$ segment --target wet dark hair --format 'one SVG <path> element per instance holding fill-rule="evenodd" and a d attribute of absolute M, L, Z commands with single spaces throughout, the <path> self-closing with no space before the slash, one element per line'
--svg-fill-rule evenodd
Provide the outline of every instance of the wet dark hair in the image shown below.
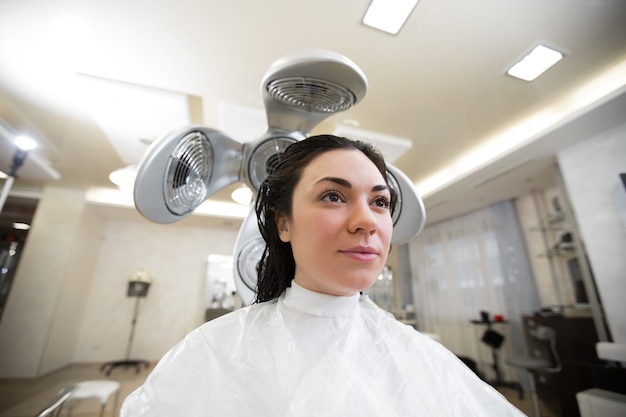
<path fill-rule="evenodd" d="M 303 171 L 313 159 L 326 152 L 339 149 L 352 149 L 360 151 L 372 161 L 388 184 L 386 165 L 383 157 L 379 151 L 370 144 L 332 135 L 317 135 L 292 144 L 285 150 L 275 171 L 268 176 L 260 187 L 255 206 L 259 230 L 266 244 L 262 257 L 257 267 L 258 277 L 256 303 L 272 300 L 280 296 L 291 283 L 295 273 L 295 262 L 290 242 L 280 241 L 276 220 L 277 215 L 291 216 L 293 192 L 301 177 Z M 396 192 L 390 186 L 391 200 L 390 208 L 393 212 L 397 197 Z"/>

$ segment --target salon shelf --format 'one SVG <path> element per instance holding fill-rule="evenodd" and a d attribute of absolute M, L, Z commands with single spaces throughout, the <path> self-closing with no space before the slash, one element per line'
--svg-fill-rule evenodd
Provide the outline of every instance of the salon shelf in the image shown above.
<path fill-rule="evenodd" d="M 577 255 L 576 249 L 573 243 L 566 244 L 568 245 L 563 244 L 559 244 L 556 246 L 549 249 L 545 252 L 537 255 L 539 257 L 557 258 L 566 259 L 570 259 L 576 257 Z"/>
<path fill-rule="evenodd" d="M 568 220 L 563 212 L 552 212 L 544 216 L 540 221 L 540 225 L 535 226 L 530 228 L 531 231 L 548 232 L 552 231 L 556 232 L 563 231 L 567 231 L 571 230 L 571 226 Z"/>
<path fill-rule="evenodd" d="M 578 241 L 576 224 L 570 209 L 570 203 L 564 191 L 560 196 L 553 199 L 554 210 L 546 213 L 538 193 L 533 193 L 539 225 L 529 228 L 530 231 L 540 232 L 543 240 L 543 247 L 541 252 L 535 253 L 534 257 L 546 259 L 549 264 L 550 277 L 554 286 L 554 290 L 558 295 L 558 303 L 564 305 L 574 303 L 588 302 L 588 293 L 582 275 L 582 269 L 587 268 L 585 251 L 582 242 Z M 580 262 L 586 262 L 583 267 Z"/>
<path fill-rule="evenodd" d="M 558 164 L 556 164 L 553 170 L 557 194 L 552 197 L 549 204 L 545 194 L 536 190 L 532 193 L 539 225 L 535 227 L 529 227 L 529 230 L 540 231 L 543 242 L 543 253 L 535 256 L 542 257 L 547 261 L 550 277 L 554 287 L 554 291 L 558 296 L 557 302 L 559 305 L 582 304 L 588 305 L 596 332 L 600 341 L 609 340 L 609 335 L 600 299 L 595 284 L 592 270 L 580 232 Z"/>

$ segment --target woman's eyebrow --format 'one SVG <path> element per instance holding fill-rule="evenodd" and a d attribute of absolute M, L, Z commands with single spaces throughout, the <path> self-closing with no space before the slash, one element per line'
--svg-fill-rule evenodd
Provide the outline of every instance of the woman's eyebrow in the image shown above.
<path fill-rule="evenodd" d="M 318 183 L 326 181 L 327 181 L 335 183 L 343 187 L 348 188 L 352 188 L 352 184 L 348 181 L 345 179 L 338 177 L 324 177 L 320 179 L 315 183 Z M 387 190 L 390 188 L 385 184 L 379 184 L 381 185 L 376 185 L 372 187 L 372 191 L 376 191 L 374 192 Z"/>
<path fill-rule="evenodd" d="M 324 177 L 315 182 L 318 183 L 326 181 L 327 181 L 335 183 L 346 188 L 352 188 L 352 184 L 348 181 L 342 178 L 336 177 Z"/>
<path fill-rule="evenodd" d="M 381 191 L 388 190 L 389 188 L 387 185 L 383 184 L 379 185 L 377 185 L 373 187 L 372 186 L 372 191 Z"/>

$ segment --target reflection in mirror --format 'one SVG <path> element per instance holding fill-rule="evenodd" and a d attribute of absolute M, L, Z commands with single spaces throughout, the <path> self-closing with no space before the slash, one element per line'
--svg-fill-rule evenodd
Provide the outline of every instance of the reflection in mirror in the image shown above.
<path fill-rule="evenodd" d="M 242 304 L 239 296 L 236 290 L 233 273 L 233 257 L 230 255 L 210 254 L 208 257 L 204 297 L 205 315 L 205 320 L 208 321 L 235 309 L 240 308 Z"/>
<path fill-rule="evenodd" d="M 373 301 L 380 307 L 385 310 L 391 312 L 393 307 L 393 270 L 387 265 L 385 265 L 382 271 L 377 278 L 376 282 L 367 290 L 365 292 L 370 298 Z"/>

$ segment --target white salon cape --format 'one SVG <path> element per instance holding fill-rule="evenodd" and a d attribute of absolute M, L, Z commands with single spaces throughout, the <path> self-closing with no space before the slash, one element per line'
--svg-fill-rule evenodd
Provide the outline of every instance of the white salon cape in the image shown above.
<path fill-rule="evenodd" d="M 502 417 L 523 415 L 495 390 L 481 380 L 453 354 L 434 340 L 399 322 L 364 296 L 337 297 L 309 291 L 292 282 L 292 286 L 276 301 L 257 304 L 235 311 L 206 323 L 188 335 L 164 356 L 142 386 L 127 397 L 120 412 L 123 417 L 147 416 L 164 417 L 237 416 L 241 417 L 318 416 L 413 416 Z"/>

